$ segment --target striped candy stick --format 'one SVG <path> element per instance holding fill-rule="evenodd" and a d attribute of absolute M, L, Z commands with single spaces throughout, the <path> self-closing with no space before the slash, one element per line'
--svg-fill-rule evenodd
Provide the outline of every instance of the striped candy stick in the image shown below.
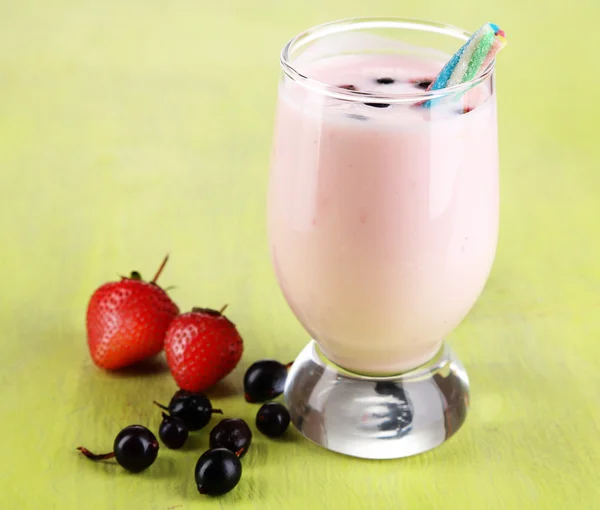
<path fill-rule="evenodd" d="M 439 90 L 470 81 L 488 66 L 497 53 L 506 43 L 505 34 L 497 25 L 489 23 L 483 26 L 471 36 L 467 42 L 459 49 L 442 69 L 428 89 L 430 91 Z M 442 100 L 438 98 L 424 102 L 423 106 L 427 108 L 432 106 Z"/>

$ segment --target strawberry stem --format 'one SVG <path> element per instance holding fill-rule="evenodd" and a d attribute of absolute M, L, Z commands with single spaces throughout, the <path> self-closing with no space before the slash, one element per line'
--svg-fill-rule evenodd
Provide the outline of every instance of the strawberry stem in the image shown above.
<path fill-rule="evenodd" d="M 169 258 L 169 254 L 167 254 L 161 264 L 156 274 L 152 280 L 151 283 L 156 283 L 166 264 Z"/>
<path fill-rule="evenodd" d="M 220 312 L 221 316 L 228 307 L 228 304 L 226 304 L 220 309 L 219 314 Z"/>
<path fill-rule="evenodd" d="M 214 310 L 209 308 L 193 307 L 191 312 L 198 313 L 199 313 L 207 315 L 214 317 L 221 317 L 222 313 L 219 311 Z"/>
<path fill-rule="evenodd" d="M 164 410 L 168 411 L 169 410 L 168 407 L 165 406 L 161 404 L 156 401 L 153 401 L 153 404 Z"/>
<path fill-rule="evenodd" d="M 85 456 L 91 460 L 96 461 L 101 460 L 105 460 L 110 459 L 115 457 L 115 453 L 114 452 L 103 454 L 94 454 L 85 448 L 83 447 L 78 447 L 77 450 L 79 451 Z"/>

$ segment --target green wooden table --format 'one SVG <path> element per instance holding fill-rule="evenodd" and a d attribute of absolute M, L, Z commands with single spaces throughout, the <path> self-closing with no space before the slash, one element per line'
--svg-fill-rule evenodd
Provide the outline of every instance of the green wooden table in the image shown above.
<path fill-rule="evenodd" d="M 487 5 L 468 1 L 306 0 L 297 3 L 280 0 L 171 1 L 145 0 L 1 0 L 0 5 L 0 384 L 0 508 L 5 509 L 172 509 L 176 508 L 305 509 L 600 509 L 600 426 L 599 399 L 600 275 L 598 230 L 600 173 L 598 133 L 600 73 L 594 46 L 600 9 L 593 0 L 564 3 L 512 0 Z M 244 460 L 244 479 L 235 491 L 215 501 L 198 496 L 191 471 L 208 438 L 198 433 L 187 451 L 162 451 L 157 463 L 143 475 L 129 475 L 111 463 L 91 464 L 74 450 L 79 443 L 102 451 L 125 424 L 140 423 L 156 429 L 160 419 L 151 399 L 167 400 L 175 387 L 161 360 L 117 375 L 100 372 L 90 363 L 85 342 L 84 317 L 88 297 L 96 286 L 134 268 L 149 276 L 167 250 L 173 256 L 162 283 L 178 285 L 173 294 L 181 307 L 230 305 L 230 313 L 247 342 L 242 365 L 210 394 L 229 415 L 252 419 L 257 408 L 246 405 L 240 395 L 243 370 L 257 358 L 292 359 L 308 340 L 283 301 L 270 268 L 264 224 L 266 186 L 280 46 L 298 31 L 324 21 L 359 15 L 388 15 L 430 18 L 474 29 L 486 21 L 498 22 L 507 31 L 509 43 L 498 64 L 502 176 L 502 226 L 497 260 L 485 293 L 468 318 L 452 336 L 452 343 L 466 365 L 472 381 L 472 408 L 466 427 L 444 447 L 414 458 L 382 462 L 354 460 L 319 449 L 292 433 L 285 441 L 271 442 L 257 435 L 251 452 Z"/>

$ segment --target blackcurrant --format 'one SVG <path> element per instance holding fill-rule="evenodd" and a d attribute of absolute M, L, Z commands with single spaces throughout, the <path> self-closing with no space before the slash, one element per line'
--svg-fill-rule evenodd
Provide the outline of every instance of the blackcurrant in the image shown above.
<path fill-rule="evenodd" d="M 241 478 L 242 472 L 242 466 L 240 460 L 234 453 L 224 448 L 210 449 L 202 455 L 197 462 L 195 469 L 195 479 L 198 489 L 201 494 L 214 495 L 219 495 L 224 494 L 230 491 L 237 485 Z"/>
<path fill-rule="evenodd" d="M 274 402 L 270 402 L 263 405 L 259 410 L 256 417 L 256 426 L 260 432 L 269 437 L 274 438 L 282 436 L 288 428 L 290 421 L 290 414 L 286 407 L 281 404 Z"/>
<path fill-rule="evenodd" d="M 405 431 L 411 426 L 413 419 L 412 405 L 407 397 L 404 389 L 401 384 L 388 381 L 375 383 L 375 392 L 390 399 L 382 402 L 380 406 L 383 411 L 377 416 L 382 419 L 376 427 L 383 431 L 396 431 L 398 432 Z"/>
<path fill-rule="evenodd" d="M 88 458 L 95 461 L 115 458 L 120 465 L 131 472 L 139 472 L 144 470 L 154 463 L 157 457 L 159 448 L 159 444 L 156 438 L 152 432 L 146 428 L 140 425 L 132 425 L 121 430 L 114 440 L 113 452 L 105 454 L 94 454 L 82 446 L 77 448 L 80 452 Z"/>
<path fill-rule="evenodd" d="M 291 363 L 286 366 L 279 362 L 274 360 L 263 360 L 253 363 L 247 370 L 244 377 L 244 388 L 246 401 L 251 403 L 264 402 L 272 399 L 283 393 L 289 367 Z"/>
<path fill-rule="evenodd" d="M 163 420 L 159 428 L 159 437 L 166 446 L 171 449 L 180 449 L 185 443 L 188 437 L 189 430 L 186 424 L 179 418 L 162 413 Z"/>
<path fill-rule="evenodd" d="M 191 431 L 199 430 L 206 426 L 211 418 L 212 414 L 224 414 L 220 409 L 213 409 L 210 401 L 207 396 L 201 393 L 188 392 L 184 390 L 180 390 L 175 393 L 167 407 L 155 401 L 154 403 L 161 408 L 169 411 L 171 416 L 181 419 Z"/>
<path fill-rule="evenodd" d="M 249 427 L 245 421 L 241 419 L 224 419 L 213 428 L 210 434 L 210 448 L 225 448 L 233 452 L 240 458 L 244 456 L 249 449 L 252 439 L 252 433 Z"/>
<path fill-rule="evenodd" d="M 404 391 L 402 385 L 389 381 L 382 381 L 376 383 L 375 388 L 375 392 L 381 395 L 387 396 L 389 395 L 404 398 Z"/>
<path fill-rule="evenodd" d="M 375 108 L 387 108 L 391 106 L 390 104 L 384 103 L 363 103 L 367 106 Z"/>
<path fill-rule="evenodd" d="M 431 85 L 433 81 L 433 80 L 428 79 L 424 79 L 422 80 L 414 81 L 413 84 L 418 88 L 423 90 L 427 90 Z"/>

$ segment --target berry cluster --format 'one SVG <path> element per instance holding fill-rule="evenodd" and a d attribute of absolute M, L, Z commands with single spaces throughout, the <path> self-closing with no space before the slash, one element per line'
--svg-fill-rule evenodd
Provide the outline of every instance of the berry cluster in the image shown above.
<path fill-rule="evenodd" d="M 195 466 L 195 480 L 200 494 L 219 495 L 229 492 L 239 483 L 242 473 L 241 459 L 249 450 L 252 440 L 252 430 L 242 418 L 225 418 L 213 427 L 209 436 L 210 449 L 201 455 Z M 282 404 L 268 401 L 282 394 L 289 366 L 273 360 L 261 360 L 250 366 L 244 378 L 245 401 L 263 403 L 256 416 L 256 428 L 267 437 L 276 438 L 284 434 L 290 423 L 290 414 Z M 220 409 L 214 409 L 208 397 L 202 393 L 179 390 L 173 396 L 167 406 L 154 402 L 163 412 L 158 434 L 164 445 L 171 449 L 183 448 L 191 432 L 201 430 L 207 426 L 213 414 L 224 414 Z M 152 465 L 158 456 L 159 444 L 154 434 L 142 425 L 132 425 L 121 430 L 115 439 L 112 452 L 98 455 L 81 446 L 77 449 L 90 460 L 102 460 L 115 458 L 120 465 L 131 472 L 140 472 Z"/>
<path fill-rule="evenodd" d="M 417 88 L 423 90 L 427 90 L 433 82 L 433 79 L 421 79 L 410 82 Z M 396 79 L 388 76 L 383 76 L 374 80 L 377 85 L 391 85 L 396 83 Z M 364 105 L 373 108 L 389 108 L 392 104 L 384 103 L 379 103 L 365 102 Z M 365 93 L 360 91 L 354 84 L 343 84 L 336 86 L 339 88 L 356 92 Z M 368 119 L 364 116 L 354 114 L 350 114 L 351 117 L 360 120 L 365 120 Z"/>

